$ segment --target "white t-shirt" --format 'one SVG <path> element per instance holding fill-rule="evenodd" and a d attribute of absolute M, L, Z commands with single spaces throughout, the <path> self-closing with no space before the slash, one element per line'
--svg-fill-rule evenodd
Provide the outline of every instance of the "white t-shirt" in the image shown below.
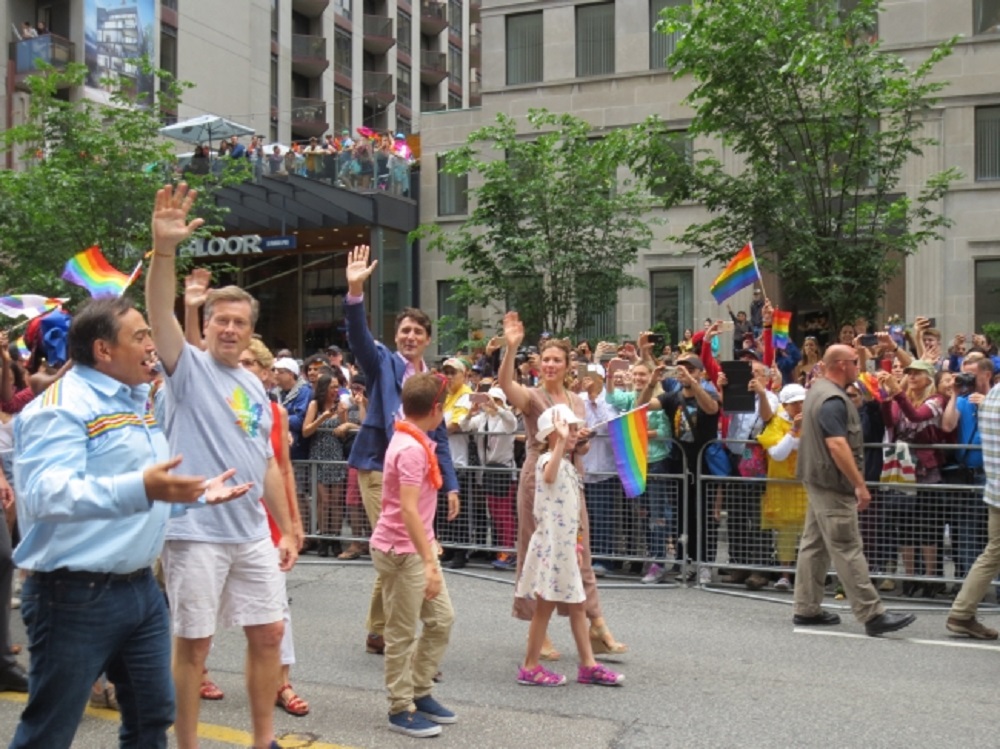
<path fill-rule="evenodd" d="M 186 343 L 172 375 L 165 377 L 164 424 L 172 455 L 183 455 L 183 461 L 175 471 L 180 474 L 197 475 L 210 479 L 231 468 L 237 469 L 231 484 L 253 482 L 253 487 L 248 494 L 236 500 L 171 519 L 168 524 L 166 538 L 170 540 L 203 541 L 222 543 L 241 543 L 270 537 L 265 512 L 260 502 L 268 460 L 273 457 L 270 439 L 272 424 L 271 408 L 259 378 L 241 367 L 232 368 L 219 363 L 209 354 Z"/>

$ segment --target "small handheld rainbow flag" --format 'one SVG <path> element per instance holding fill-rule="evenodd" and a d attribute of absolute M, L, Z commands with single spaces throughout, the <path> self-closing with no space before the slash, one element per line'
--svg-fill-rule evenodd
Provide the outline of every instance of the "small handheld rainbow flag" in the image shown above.
<path fill-rule="evenodd" d="M 141 259 L 129 276 L 113 268 L 102 253 L 98 246 L 95 245 L 75 255 L 67 262 L 62 275 L 64 280 L 84 288 L 95 298 L 121 296 L 140 274 L 142 265 Z"/>
<path fill-rule="evenodd" d="M 638 408 L 608 422 L 608 432 L 614 452 L 617 471 L 627 497 L 632 498 L 640 496 L 646 490 L 648 454 L 648 422 L 647 418 L 648 404 Z"/>
<path fill-rule="evenodd" d="M 740 290 L 758 281 L 760 277 L 753 249 L 752 243 L 748 243 L 734 256 L 720 275 L 716 278 L 709 290 L 719 304 Z"/>
<path fill-rule="evenodd" d="M 876 377 L 873 373 L 867 372 L 863 372 L 859 375 L 858 382 L 866 391 L 869 397 L 876 401 L 881 402 L 882 398 L 880 386 Z"/>
<path fill-rule="evenodd" d="M 60 307 L 67 299 L 51 298 L 40 295 L 26 294 L 24 295 L 13 295 L 0 297 L 0 314 L 13 318 L 24 317 L 31 319 Z"/>
<path fill-rule="evenodd" d="M 774 310 L 772 320 L 772 341 L 775 347 L 781 349 L 787 348 L 790 338 L 790 325 L 792 314 L 791 312 Z"/>
<path fill-rule="evenodd" d="M 22 336 L 17 339 L 15 343 L 17 347 L 19 353 L 22 360 L 26 360 L 30 358 L 31 352 Z"/>

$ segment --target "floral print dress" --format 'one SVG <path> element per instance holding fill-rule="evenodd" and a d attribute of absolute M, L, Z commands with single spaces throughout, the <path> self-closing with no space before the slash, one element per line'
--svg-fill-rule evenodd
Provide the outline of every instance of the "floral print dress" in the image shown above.
<path fill-rule="evenodd" d="M 572 463 L 562 459 L 555 483 L 549 484 L 543 480 L 544 469 L 551 458 L 551 453 L 546 453 L 538 458 L 535 479 L 534 518 L 536 526 L 529 542 L 515 590 L 515 596 L 521 598 L 540 598 L 548 601 L 564 603 L 581 603 L 586 599 L 581 573 L 577 562 L 576 541 L 580 520 L 580 477 Z"/>

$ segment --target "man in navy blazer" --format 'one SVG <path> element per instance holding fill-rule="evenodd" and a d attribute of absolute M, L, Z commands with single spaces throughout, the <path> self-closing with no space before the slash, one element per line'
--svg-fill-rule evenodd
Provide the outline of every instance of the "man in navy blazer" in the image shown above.
<path fill-rule="evenodd" d="M 372 528 L 376 526 L 381 511 L 383 461 L 397 418 L 401 418 L 401 394 L 403 383 L 408 376 L 428 370 L 422 356 L 430 341 L 432 325 L 428 316 L 417 308 L 405 308 L 397 315 L 395 330 L 396 353 L 374 339 L 368 327 L 363 302 L 364 284 L 377 266 L 377 259 L 369 263 L 369 247 L 361 244 L 349 254 L 346 272 L 348 292 L 344 305 L 348 342 L 355 359 L 367 378 L 369 403 L 365 419 L 351 449 L 348 464 L 357 469 L 363 504 Z M 428 435 L 437 443 L 436 452 L 443 479 L 443 488 L 448 497 L 448 521 L 454 520 L 459 512 L 458 482 L 450 454 L 447 430 L 443 423 Z M 367 620 L 366 651 L 381 655 L 384 650 L 385 613 L 383 609 L 381 581 L 376 579 Z"/>

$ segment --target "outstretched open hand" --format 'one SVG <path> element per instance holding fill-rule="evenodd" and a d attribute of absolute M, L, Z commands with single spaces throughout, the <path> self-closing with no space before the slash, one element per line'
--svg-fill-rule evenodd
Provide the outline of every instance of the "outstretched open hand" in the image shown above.
<path fill-rule="evenodd" d="M 232 468 L 206 482 L 204 495 L 206 504 L 220 504 L 246 495 L 253 486 L 253 482 L 232 486 L 228 486 L 224 483 L 235 475 L 236 470 Z"/>
<path fill-rule="evenodd" d="M 365 281 L 371 276 L 379 261 L 375 260 L 369 264 L 370 249 L 368 245 L 358 245 L 349 253 L 346 269 L 346 278 L 350 292 L 357 294 L 361 293 Z"/>
<path fill-rule="evenodd" d="M 151 227 L 155 252 L 163 254 L 172 253 L 181 242 L 187 239 L 204 224 L 204 219 L 196 218 L 189 222 L 187 218 L 198 194 L 196 190 L 190 190 L 187 184 L 183 182 L 175 188 L 171 185 L 166 185 L 157 192 L 155 201 Z"/>

